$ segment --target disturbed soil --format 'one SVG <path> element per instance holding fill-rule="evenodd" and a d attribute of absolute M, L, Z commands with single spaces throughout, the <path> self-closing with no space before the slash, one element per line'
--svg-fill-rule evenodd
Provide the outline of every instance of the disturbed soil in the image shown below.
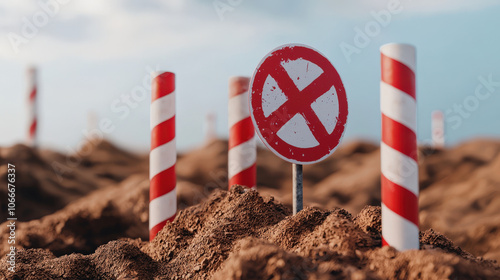
<path fill-rule="evenodd" d="M 176 164 L 178 205 L 181 210 L 173 223 L 167 224 L 153 241 L 148 241 L 148 214 L 149 188 L 147 155 L 135 155 L 122 150 L 105 141 L 90 142 L 77 155 L 67 155 L 45 150 L 34 150 L 22 145 L 0 149 L 0 179 L 7 181 L 7 163 L 16 165 L 16 273 L 7 272 L 6 263 L 8 228 L 6 222 L 0 226 L 1 275 L 7 279 L 500 279 L 500 177 L 500 142 L 495 140 L 473 140 L 443 151 L 421 147 L 419 157 L 421 250 L 401 252 L 381 246 L 380 224 L 380 152 L 377 146 L 366 142 L 351 142 L 340 147 L 331 157 L 317 164 L 304 167 L 304 210 L 295 216 L 291 215 L 291 166 L 263 148 L 258 151 L 258 192 L 239 186 L 227 191 L 227 142 L 218 140 L 179 156 Z M 6 190 L 2 187 L 0 206 L 6 210 Z M 6 220 L 8 214 L 3 210 L 1 219 Z"/>

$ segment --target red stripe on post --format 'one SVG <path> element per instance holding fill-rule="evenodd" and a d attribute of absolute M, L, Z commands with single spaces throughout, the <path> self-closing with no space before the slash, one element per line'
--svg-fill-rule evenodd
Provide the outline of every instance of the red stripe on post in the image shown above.
<path fill-rule="evenodd" d="M 229 133 L 229 149 L 230 149 L 250 140 L 251 139 L 255 136 L 255 130 L 253 129 L 253 125 L 252 121 L 250 117 L 249 117 L 242 120 L 231 127 Z"/>
<path fill-rule="evenodd" d="M 384 239 L 382 235 L 382 246 L 389 246 L 389 245 L 385 239 Z"/>
<path fill-rule="evenodd" d="M 171 222 L 175 219 L 176 215 L 175 215 L 170 218 L 154 226 L 150 231 L 150 240 L 151 242 L 158 233 L 166 224 L 167 222 Z"/>
<path fill-rule="evenodd" d="M 416 161 L 418 161 L 418 154 L 417 149 L 416 134 L 412 130 L 398 122 L 382 114 L 382 141 L 389 146 L 398 151 L 411 158 Z"/>
<path fill-rule="evenodd" d="M 34 137 L 34 136 L 36 132 L 37 126 L 37 121 L 38 120 L 34 119 L 31 124 L 29 130 L 30 136 L 33 137 Z"/>
<path fill-rule="evenodd" d="M 242 185 L 246 184 L 245 186 L 249 188 L 256 186 L 256 175 L 255 177 L 256 171 L 256 164 L 255 164 L 250 167 L 233 176 L 233 177 L 229 179 L 229 189 L 234 185 Z M 246 183 L 241 183 L 241 182 L 245 182 Z"/>
<path fill-rule="evenodd" d="M 35 99 L 37 93 L 37 89 L 35 88 L 33 89 L 32 89 L 30 93 L 29 98 L 31 100 Z"/>
<path fill-rule="evenodd" d="M 155 100 L 165 96 L 171 93 L 175 90 L 175 74 L 170 72 L 164 72 L 156 77 L 153 81 L 152 99 L 152 103 Z"/>
<path fill-rule="evenodd" d="M 175 138 L 175 116 L 163 122 L 153 128 L 151 132 L 151 150 L 152 150 L 157 147 L 167 143 L 171 141 Z"/>
<path fill-rule="evenodd" d="M 418 197 L 413 193 L 400 185 L 396 184 L 389 180 L 383 175 L 381 177 L 381 184 L 382 190 L 381 197 L 384 204 L 390 209 L 402 217 L 416 225 L 418 227 L 419 223 L 418 210 Z"/>
<path fill-rule="evenodd" d="M 413 71 L 406 65 L 383 54 L 381 54 L 382 76 L 381 80 L 386 83 L 406 93 L 415 99 L 416 98 L 415 87 L 415 75 Z"/>
<path fill-rule="evenodd" d="M 176 183 L 175 165 L 161 172 L 155 176 L 150 180 L 150 201 L 156 198 L 164 195 L 170 192 L 175 189 Z"/>

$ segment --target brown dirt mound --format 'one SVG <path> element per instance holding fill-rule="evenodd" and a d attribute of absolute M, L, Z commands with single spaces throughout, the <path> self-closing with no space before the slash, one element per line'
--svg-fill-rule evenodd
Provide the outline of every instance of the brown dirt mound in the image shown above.
<path fill-rule="evenodd" d="M 149 178 L 145 173 L 131 176 L 119 184 L 100 189 L 68 205 L 64 208 L 40 219 L 24 222 L 16 221 L 16 248 L 47 248 L 56 256 L 73 253 L 93 253 L 99 246 L 113 240 L 123 237 L 149 239 L 148 227 L 149 209 Z M 197 193 L 199 186 L 185 181 L 180 181 L 176 184 L 179 189 L 178 196 L 180 209 L 184 209 L 188 205 L 198 204 L 202 199 L 192 195 Z M 0 244 L 6 244 L 9 234 L 8 221 L 0 225 Z M 9 246 L 0 246 L 0 255 L 8 254 Z M 195 204 L 192 199 L 199 199 Z"/>
<path fill-rule="evenodd" d="M 79 153 L 70 156 L 47 150 L 35 150 L 24 145 L 19 144 L 9 148 L 0 148 L 0 177 L 3 183 L 7 181 L 7 167 L 9 163 L 16 166 L 16 198 L 19 203 L 15 213 L 19 221 L 27 221 L 39 218 L 52 213 L 70 203 L 86 195 L 92 191 L 110 185 L 115 184 L 136 173 L 147 173 L 148 169 L 147 158 L 133 155 L 114 146 L 107 141 L 87 142 Z M 7 188 L 0 188 L 0 209 L 6 209 Z M 6 220 L 6 211 L 1 211 L 1 221 Z"/>
<path fill-rule="evenodd" d="M 180 156 L 176 164 L 176 171 L 177 175 L 180 180 L 187 180 L 195 184 L 205 186 L 211 190 L 218 188 L 223 189 L 228 189 L 227 170 L 227 161 L 228 145 L 227 141 L 217 140 L 208 143 L 204 146 L 193 150 Z"/>
<path fill-rule="evenodd" d="M 269 197 L 264 198 L 254 191 L 250 191 L 238 186 L 229 192 L 217 191 L 205 203 L 182 210 L 173 223 L 167 224 L 151 243 L 128 239 L 113 241 L 98 248 L 95 253 L 89 255 L 75 254 L 57 257 L 45 249 L 18 250 L 17 269 L 16 274 L 8 273 L 3 265 L 0 272 L 8 279 L 499 279 L 500 267 L 489 261 L 474 257 L 455 246 L 445 237 L 430 230 L 421 234 L 421 250 L 415 251 L 398 252 L 388 247 L 380 248 L 380 208 L 368 206 L 355 217 L 346 211 L 338 208 L 332 211 L 308 207 L 295 216 L 290 216 L 289 210 Z"/>
<path fill-rule="evenodd" d="M 265 149 L 258 149 L 258 191 L 264 197 L 274 196 L 280 203 L 280 211 L 271 210 L 267 215 L 256 216 L 258 232 L 243 233 L 248 225 L 237 228 L 233 223 L 243 222 L 236 217 L 227 215 L 221 211 L 230 211 L 241 214 L 238 209 L 224 208 L 213 197 L 209 201 L 215 208 L 200 205 L 186 210 L 183 225 L 172 227 L 178 235 L 163 238 L 164 242 L 175 245 L 169 254 L 158 257 L 151 251 L 145 251 L 150 245 L 139 241 L 123 240 L 110 243 L 96 251 L 97 247 L 122 237 L 147 239 L 148 201 L 148 156 L 136 156 L 120 150 L 106 141 L 98 145 L 91 146 L 80 160 L 78 167 L 63 173 L 61 182 L 54 171 L 53 163 L 67 160 L 66 155 L 48 151 L 35 151 L 23 145 L 0 149 L 0 176 L 6 181 L 6 163 L 16 163 L 18 212 L 25 219 L 44 217 L 27 222 L 17 221 L 16 241 L 21 255 L 26 261 L 38 262 L 38 258 L 57 263 L 62 260 L 76 264 L 87 262 L 89 274 L 111 279 L 119 274 L 100 274 L 93 258 L 99 251 L 101 259 L 107 250 L 128 250 L 128 245 L 148 253 L 137 257 L 139 264 L 126 263 L 114 260 L 122 255 L 110 256 L 113 263 L 125 267 L 138 265 L 136 275 L 161 275 L 185 276 L 182 272 L 200 274 L 185 268 L 174 273 L 155 270 L 140 272 L 139 266 L 147 265 L 149 257 L 153 259 L 153 267 L 166 265 L 178 254 L 187 256 L 169 265 L 180 265 L 184 262 L 191 262 L 189 250 L 205 250 L 204 255 L 197 259 L 189 267 L 224 277 L 237 277 L 235 266 L 246 276 L 252 270 L 278 270 L 283 278 L 297 267 L 310 279 L 322 279 L 324 272 L 347 278 L 403 278 L 415 272 L 404 265 L 421 266 L 412 258 L 423 257 L 417 254 L 398 258 L 403 274 L 384 274 L 366 266 L 378 267 L 380 262 L 370 259 L 393 254 L 385 249 L 373 249 L 380 245 L 379 208 L 362 208 L 368 205 L 380 205 L 380 152 L 376 146 L 363 142 L 354 142 L 343 145 L 330 157 L 323 162 L 305 167 L 304 184 L 305 205 L 311 207 L 296 217 L 289 217 L 291 206 L 291 166 Z M 449 262 L 438 266 L 463 274 L 454 262 L 474 270 L 460 261 L 487 263 L 476 259 L 450 242 L 447 238 L 427 229 L 432 228 L 444 234 L 465 250 L 477 256 L 500 261 L 500 175 L 500 142 L 493 140 L 474 140 L 449 149 L 438 150 L 422 147 L 419 159 L 421 195 L 420 200 L 421 240 L 425 254 L 437 248 L 454 257 L 441 257 Z M 206 146 L 179 156 L 177 164 L 178 182 L 178 204 L 180 209 L 203 202 L 217 189 L 227 190 L 227 141 L 215 141 Z M 373 253 L 353 268 L 331 252 L 313 251 L 310 246 L 323 246 L 326 240 L 336 240 L 338 249 L 359 261 L 359 247 L 368 246 Z M 5 223 L 0 226 L 0 254 L 7 253 L 7 228 Z M 208 236 L 197 234 L 199 230 L 225 237 L 229 245 L 220 240 L 197 240 Z M 351 222 L 367 236 L 352 240 Z M 245 267 L 247 258 L 260 259 L 262 267 Z M 221 261 L 206 260 L 212 253 L 208 246 L 216 246 L 219 250 L 213 255 Z M 336 225 L 335 232 L 329 231 L 329 226 L 316 231 L 327 222 Z M 6 201 L 5 188 L 0 191 L 0 207 Z M 221 225 L 210 216 L 224 217 L 227 224 Z M 318 261 L 315 253 L 335 262 Z M 345 217 L 345 226 L 337 219 L 329 221 L 335 216 Z M 92 254 L 85 256 L 76 254 L 56 258 L 61 255 L 72 253 Z M 337 207 L 342 208 L 357 216 L 352 217 Z M 211 225 L 222 227 L 222 231 L 213 230 Z M 338 231 L 351 236 L 347 241 Z M 54 273 L 54 268 L 47 268 L 47 275 Z M 282 217 L 274 217 L 272 213 L 281 213 Z M 25 249 L 45 248 L 51 251 Z M 319 237 L 325 232 L 326 236 L 324 240 Z M 24 266 L 31 273 L 34 269 Z M 106 266 L 112 263 L 99 263 Z"/>
<path fill-rule="evenodd" d="M 500 261 L 500 187 L 500 146 L 499 142 L 481 140 L 476 142 L 469 142 L 450 150 L 444 151 L 439 155 L 428 157 L 426 167 L 428 173 L 433 175 L 428 186 L 422 192 L 420 198 L 420 221 L 423 228 L 434 228 L 444 233 L 462 247 L 474 254 Z"/>
<path fill-rule="evenodd" d="M 147 239 L 149 235 L 148 230 L 149 180 L 147 176 L 141 175 L 136 175 L 129 178 L 117 186 L 112 186 L 94 192 L 84 198 L 70 204 L 63 209 L 39 219 L 26 222 L 16 222 L 16 248 L 44 248 L 48 249 L 57 256 L 73 253 L 93 253 L 97 247 L 110 241 L 124 236 L 134 238 L 142 238 Z M 9 235 L 9 229 L 5 222 L 0 229 L 0 244 L 7 244 L 7 239 Z M 2 255 L 6 254 L 9 246 L 2 246 L 0 251 Z"/>

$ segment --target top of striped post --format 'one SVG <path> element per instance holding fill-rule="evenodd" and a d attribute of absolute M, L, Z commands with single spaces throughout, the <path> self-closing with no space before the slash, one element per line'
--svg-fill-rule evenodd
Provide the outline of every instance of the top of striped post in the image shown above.
<path fill-rule="evenodd" d="M 157 87 L 158 88 L 153 88 L 152 93 L 152 102 L 155 100 L 167 95 L 171 93 L 176 89 L 170 86 L 175 82 L 175 74 L 171 72 L 166 72 L 158 71 L 156 72 L 152 72 L 152 79 L 157 79 L 156 83 L 153 83 L 153 87 Z"/>
<path fill-rule="evenodd" d="M 396 60 L 405 65 L 409 68 L 415 73 L 416 67 L 416 48 L 412 45 L 408 44 L 390 43 L 382 46 L 380 48 L 381 53 L 386 56 L 395 60 Z"/>
<path fill-rule="evenodd" d="M 384 45 L 380 48 L 382 63 L 382 81 L 409 95 L 414 99 L 416 99 L 415 87 L 416 51 L 414 46 L 406 44 L 398 44 L 393 43 Z"/>
<path fill-rule="evenodd" d="M 229 98 L 242 94 L 248 91 L 249 87 L 249 83 L 250 79 L 247 77 L 238 76 L 234 76 L 229 78 L 229 83 L 230 87 L 229 92 Z"/>

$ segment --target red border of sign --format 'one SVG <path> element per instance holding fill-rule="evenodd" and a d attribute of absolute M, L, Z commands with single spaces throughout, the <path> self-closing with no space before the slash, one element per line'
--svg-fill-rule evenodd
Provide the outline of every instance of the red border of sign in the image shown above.
<path fill-rule="evenodd" d="M 326 57 L 316 50 L 308 46 L 299 44 L 286 44 L 275 49 L 266 55 L 261 61 L 257 67 L 250 83 L 249 93 L 251 117 L 257 133 L 264 144 L 272 151 L 281 158 L 287 161 L 298 164 L 309 164 L 321 161 L 333 153 L 337 147 L 344 133 L 348 114 L 348 103 L 344 87 L 341 79 L 338 73 L 334 67 Z M 331 134 L 324 139 L 317 139 L 320 145 L 309 148 L 298 148 L 287 143 L 275 134 L 281 128 L 272 126 L 278 122 L 269 119 L 265 117 L 262 107 L 262 92 L 265 81 L 268 75 L 277 69 L 282 61 L 287 60 L 293 60 L 301 58 L 312 62 L 322 68 L 326 79 L 332 82 L 335 87 L 338 98 L 339 110 L 336 126 Z"/>

